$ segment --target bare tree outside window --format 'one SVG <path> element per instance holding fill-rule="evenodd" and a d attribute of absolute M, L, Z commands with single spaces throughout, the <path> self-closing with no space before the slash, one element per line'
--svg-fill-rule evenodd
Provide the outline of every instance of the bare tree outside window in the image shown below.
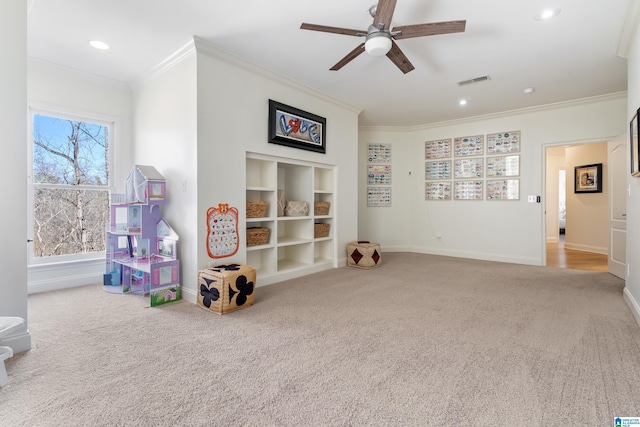
<path fill-rule="evenodd" d="M 34 114 L 33 138 L 34 236 L 34 256 L 41 257 L 98 252 L 105 250 L 105 227 L 109 220 L 109 157 L 110 127 L 106 125 L 47 116 Z"/>

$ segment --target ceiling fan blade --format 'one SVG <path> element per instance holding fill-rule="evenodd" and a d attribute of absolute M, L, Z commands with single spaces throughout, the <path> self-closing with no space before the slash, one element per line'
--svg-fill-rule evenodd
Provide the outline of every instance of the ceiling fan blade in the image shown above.
<path fill-rule="evenodd" d="M 392 39 L 392 46 L 389 52 L 386 54 L 389 59 L 405 74 L 415 69 L 415 68 L 401 50 L 396 43 Z"/>
<path fill-rule="evenodd" d="M 384 29 L 388 30 L 390 27 L 392 18 L 396 4 L 397 0 L 379 0 L 376 8 L 376 12 L 374 17 L 373 26 L 379 29 L 379 24 L 384 24 Z"/>
<path fill-rule="evenodd" d="M 347 35 L 356 36 L 362 36 L 366 35 L 366 31 L 357 30 L 345 28 L 320 25 L 313 24 L 303 23 L 300 28 L 302 29 L 309 30 Z"/>
<path fill-rule="evenodd" d="M 402 33 L 393 37 L 397 40 L 401 39 L 426 36 L 435 35 L 463 32 L 465 31 L 466 24 L 466 20 L 461 20 L 459 21 L 450 21 L 444 22 L 419 24 L 394 27 L 392 32 L 400 31 Z"/>
<path fill-rule="evenodd" d="M 365 51 L 364 48 L 364 43 L 362 43 L 349 53 L 331 68 L 330 69 L 330 70 L 335 71 L 339 70 L 344 66 L 361 54 Z"/>

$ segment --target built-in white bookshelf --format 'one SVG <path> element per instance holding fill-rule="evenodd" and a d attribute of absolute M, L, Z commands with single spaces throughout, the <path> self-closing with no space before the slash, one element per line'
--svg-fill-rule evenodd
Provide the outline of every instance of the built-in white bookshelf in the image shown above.
<path fill-rule="evenodd" d="M 336 166 L 282 158 L 247 152 L 246 161 L 246 201 L 262 200 L 267 202 L 266 216 L 262 218 L 246 218 L 246 227 L 265 227 L 270 229 L 269 239 L 266 244 L 245 247 L 247 263 L 255 268 L 258 276 L 258 285 L 268 284 L 326 269 L 336 267 L 338 256 L 334 236 L 337 218 L 335 214 Z M 285 201 L 305 201 L 310 208 L 307 216 L 288 216 L 278 215 L 278 190 L 281 190 Z M 328 237 L 314 237 L 314 226 L 317 222 L 330 224 Z M 330 202 L 330 208 L 327 215 L 315 215 L 314 206 L 315 201 Z"/>

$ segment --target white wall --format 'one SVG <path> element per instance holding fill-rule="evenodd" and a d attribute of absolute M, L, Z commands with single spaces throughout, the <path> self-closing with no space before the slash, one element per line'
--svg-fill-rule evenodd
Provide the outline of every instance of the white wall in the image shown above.
<path fill-rule="evenodd" d="M 198 201 L 199 267 L 206 267 L 211 261 L 204 250 L 206 243 L 206 209 L 221 202 L 244 209 L 246 196 L 244 189 L 246 180 L 245 165 L 246 152 L 251 152 L 332 165 L 336 165 L 339 185 L 334 206 L 337 210 L 335 223 L 338 250 L 346 253 L 347 242 L 356 238 L 357 220 L 357 169 L 357 118 L 359 111 L 313 90 L 237 59 L 222 52 L 202 41 L 197 39 L 198 59 L 198 167 L 199 197 Z M 326 118 L 326 155 L 268 143 L 268 102 L 269 98 Z M 245 262 L 242 242 L 236 261 Z M 243 218 L 238 228 L 244 229 L 246 225 Z"/>
<path fill-rule="evenodd" d="M 129 86 L 123 83 L 91 75 L 84 74 L 36 59 L 29 59 L 27 73 L 27 95 L 29 108 L 59 113 L 76 115 L 115 123 L 114 132 L 114 144 L 113 173 L 111 177 L 111 183 L 118 192 L 124 192 L 124 181 L 131 167 L 132 150 L 132 111 L 131 107 L 132 95 Z M 32 293 L 101 282 L 104 271 L 104 255 L 92 260 L 58 263 L 54 265 L 33 265 L 28 267 L 28 292 Z M 20 147 L 26 154 L 27 148 L 24 144 Z"/>
<path fill-rule="evenodd" d="M 608 254 L 610 228 L 609 219 L 609 184 L 607 179 L 609 170 L 608 159 L 607 142 L 567 147 L 565 151 L 565 162 L 567 173 L 567 225 L 565 240 L 565 248 L 604 254 Z M 604 182 L 601 193 L 574 193 L 575 177 L 574 171 L 576 166 L 595 164 L 602 163 L 602 178 Z"/>
<path fill-rule="evenodd" d="M 361 129 L 359 140 L 359 207 L 358 238 L 378 241 L 387 250 L 408 250 L 453 256 L 536 265 L 543 265 L 545 234 L 543 227 L 544 203 L 527 203 L 527 195 L 543 195 L 545 145 L 551 145 L 608 140 L 626 131 L 626 94 L 614 94 L 609 96 L 508 113 L 437 124 L 411 129 Z M 424 201 L 424 142 L 437 139 L 521 130 L 520 201 Z M 366 208 L 366 144 L 381 142 L 393 144 L 393 163 L 392 208 Z"/>
<path fill-rule="evenodd" d="M 196 203 L 199 186 L 197 174 L 197 101 L 196 58 L 193 46 L 180 58 L 141 83 L 134 91 L 135 152 L 131 164 L 153 165 L 167 180 L 167 204 L 161 207 L 161 214 L 179 236 L 177 256 L 180 260 L 181 274 L 181 284 L 195 289 L 198 252 L 197 239 L 197 208 Z"/>
<path fill-rule="evenodd" d="M 625 299 L 635 315 L 636 319 L 640 324 L 640 261 L 640 238 L 640 202 L 640 178 L 633 178 L 628 174 L 629 196 L 627 207 L 627 249 L 626 253 L 629 270 L 625 290 Z M 628 54 L 628 101 L 626 117 L 628 123 L 640 107 L 640 32 L 635 31 Z M 638 23 L 636 19 L 633 28 L 636 29 Z"/>
<path fill-rule="evenodd" d="M 245 159 L 247 151 L 338 166 L 338 181 L 343 183 L 336 197 L 338 247 L 346 249 L 347 241 L 355 239 L 357 223 L 357 171 L 353 166 L 357 161 L 357 111 L 323 95 L 231 56 L 200 40 L 195 38 L 196 54 L 186 54 L 140 85 L 134 95 L 135 145 L 135 159 L 137 163 L 154 165 L 168 180 L 168 204 L 163 207 L 163 215 L 180 236 L 178 252 L 181 263 L 181 281 L 184 299 L 196 302 L 197 271 L 212 264 L 206 250 L 206 210 L 220 202 L 245 210 Z M 327 153 L 323 155 L 267 143 L 268 102 L 270 98 L 327 118 Z M 243 242 L 236 256 L 214 262 L 246 262 Z M 244 229 L 246 225 L 241 218 L 239 229 Z"/>
<path fill-rule="evenodd" d="M 415 137 L 413 132 L 378 130 L 370 130 L 361 128 L 359 133 L 358 166 L 358 240 L 370 240 L 380 243 L 382 251 L 389 250 L 412 250 L 412 229 L 411 218 L 412 200 L 417 189 L 417 183 L 420 177 L 424 177 L 424 165 L 416 169 L 411 158 L 415 154 L 411 148 Z M 391 207 L 367 207 L 367 158 L 368 144 L 391 144 L 392 172 Z M 429 216 L 422 218 L 426 226 L 432 225 L 431 218 Z M 424 152 L 419 155 L 424 159 Z"/>
<path fill-rule="evenodd" d="M 26 60 L 27 4 L 21 0 L 7 0 L 0 2 L 0 50 L 3 56 L 3 65 L 0 69 L 0 118 L 0 133 L 3 139 L 3 166 L 0 170 L 0 179 L 4 184 L 3 207 L 0 211 L 0 223 L 4 225 L 3 238 L 5 243 L 0 246 L 0 269 L 2 276 L 0 283 L 0 316 L 17 316 L 27 319 L 26 216 L 27 201 L 26 196 L 27 154 L 25 147 L 27 136 L 27 122 L 26 118 L 27 100 Z M 0 343 L 11 346 L 16 353 L 31 349 L 31 340 L 26 326 Z"/>
<path fill-rule="evenodd" d="M 565 146 L 558 147 L 548 147 L 546 150 L 546 190 L 545 196 L 546 208 L 546 242 L 559 242 L 559 171 L 564 169 L 566 172 L 565 161 Z"/>

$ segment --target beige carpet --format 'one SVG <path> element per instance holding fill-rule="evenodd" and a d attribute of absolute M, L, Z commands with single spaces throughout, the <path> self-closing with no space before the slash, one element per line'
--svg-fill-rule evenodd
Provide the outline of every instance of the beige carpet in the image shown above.
<path fill-rule="evenodd" d="M 563 426 L 610 426 L 615 416 L 640 416 L 640 330 L 622 299 L 623 281 L 607 273 L 525 266 L 415 254 L 385 253 L 383 267 L 368 271 L 345 267 L 257 289 L 256 305 L 221 317 L 184 301 L 150 309 L 139 296 L 106 294 L 99 285 L 33 295 L 28 300 L 33 349 L 8 362 L 9 384 L 0 390 L 0 426 Z"/>

